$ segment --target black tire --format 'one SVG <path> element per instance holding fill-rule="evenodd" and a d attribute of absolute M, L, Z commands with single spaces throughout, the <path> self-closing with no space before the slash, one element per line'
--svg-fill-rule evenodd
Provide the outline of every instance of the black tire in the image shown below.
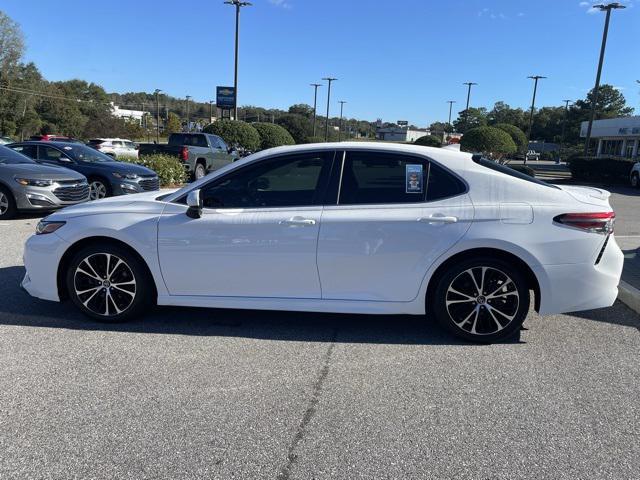
<path fill-rule="evenodd" d="M 112 196 L 113 192 L 110 184 L 101 177 L 91 177 L 88 181 L 90 188 L 90 200 L 94 200 L 102 198 L 107 198 Z M 104 189 L 104 196 L 97 198 L 93 198 L 94 193 L 94 186 L 96 186 L 101 184 Z"/>
<path fill-rule="evenodd" d="M 15 217 L 17 213 L 17 208 L 15 199 L 13 195 L 9 189 L 5 187 L 0 185 L 0 220 L 7 220 L 11 219 Z"/>
<path fill-rule="evenodd" d="M 640 188 L 640 178 L 637 172 L 633 172 L 631 178 L 630 182 L 632 187 L 635 188 Z"/>
<path fill-rule="evenodd" d="M 207 174 L 205 165 L 201 163 L 196 163 L 192 177 L 192 181 L 198 180 L 203 177 Z"/>
<path fill-rule="evenodd" d="M 485 343 L 497 342 L 510 338 L 522 325 L 529 311 L 530 299 L 529 286 L 523 274 L 512 265 L 502 260 L 488 257 L 479 257 L 463 261 L 451 267 L 440 276 L 432 301 L 432 310 L 439 324 L 456 336 L 472 342 Z M 478 294 L 478 287 L 483 289 Z"/>
<path fill-rule="evenodd" d="M 121 322 L 141 316 L 153 302 L 154 293 L 153 280 L 142 261 L 128 249 L 113 244 L 100 242 L 83 248 L 74 254 L 64 274 L 68 296 L 79 310 L 88 316 L 100 321 L 110 323 Z M 109 263 L 110 274 L 104 279 L 107 262 Z"/>

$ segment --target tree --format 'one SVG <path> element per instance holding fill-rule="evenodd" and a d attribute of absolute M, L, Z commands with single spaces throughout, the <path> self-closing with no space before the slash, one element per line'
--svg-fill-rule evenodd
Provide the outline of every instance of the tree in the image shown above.
<path fill-rule="evenodd" d="M 172 133 L 178 133 L 182 131 L 182 125 L 180 117 L 174 112 L 169 112 L 168 114 L 166 126 L 164 132 L 168 135 Z"/>
<path fill-rule="evenodd" d="M 206 133 L 210 133 L 218 135 L 230 146 L 243 148 L 249 151 L 257 151 L 260 147 L 260 137 L 257 130 L 252 126 L 245 122 L 234 120 L 220 120 L 206 126 L 203 130 Z"/>
<path fill-rule="evenodd" d="M 278 125 L 267 123 L 253 123 L 252 125 L 257 131 L 260 137 L 260 150 L 286 145 L 292 145 L 296 143 L 290 133 L 284 128 Z"/>
<path fill-rule="evenodd" d="M 415 140 L 414 144 L 419 145 L 433 147 L 442 147 L 442 139 L 433 135 L 425 135 Z"/>
<path fill-rule="evenodd" d="M 288 113 L 301 115 L 310 118 L 313 116 L 313 107 L 307 104 L 296 104 L 289 107 Z"/>
<path fill-rule="evenodd" d="M 497 160 L 506 154 L 516 153 L 516 145 L 509 134 L 498 128 L 485 126 L 472 129 L 466 132 L 462 138 L 461 142 L 461 149 L 470 152 L 481 153 Z"/>
<path fill-rule="evenodd" d="M 473 128 L 481 127 L 487 125 L 487 113 L 486 108 L 483 107 L 479 108 L 469 108 L 468 110 L 464 110 L 459 113 L 459 117 L 453 122 L 456 131 L 462 133 Z"/>
<path fill-rule="evenodd" d="M 433 135 L 437 135 L 441 137 L 446 133 L 450 133 L 453 131 L 453 127 L 448 123 L 436 121 L 430 125 L 429 129 Z"/>
<path fill-rule="evenodd" d="M 512 108 L 504 102 L 499 101 L 494 104 L 493 109 L 487 113 L 487 119 L 488 123 L 491 127 L 497 124 L 507 124 L 515 126 L 524 132 L 528 126 L 528 119 L 527 112 L 520 108 Z"/>
<path fill-rule="evenodd" d="M 312 123 L 307 117 L 297 114 L 284 114 L 277 119 L 276 123 L 286 129 L 294 139 L 297 144 L 305 143 L 308 137 L 312 136 Z"/>
<path fill-rule="evenodd" d="M 0 11 L 0 73 L 7 75 L 9 69 L 13 68 L 18 63 L 24 52 L 24 37 L 18 24 L 5 14 L 4 12 Z"/>
<path fill-rule="evenodd" d="M 527 144 L 527 138 L 525 134 L 522 130 L 517 127 L 513 125 L 503 123 L 499 123 L 494 125 L 494 127 L 504 131 L 511 137 L 516 146 L 517 151 L 523 151 Z"/>

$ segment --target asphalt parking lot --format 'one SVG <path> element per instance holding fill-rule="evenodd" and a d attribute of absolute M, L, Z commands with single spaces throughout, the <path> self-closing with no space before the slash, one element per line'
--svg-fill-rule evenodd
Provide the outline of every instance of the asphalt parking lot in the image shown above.
<path fill-rule="evenodd" d="M 602 310 L 544 317 L 532 313 L 518 342 L 485 346 L 460 343 L 422 318 L 395 316 L 382 317 L 162 308 L 138 322 L 109 326 L 88 321 L 69 305 L 33 300 L 17 286 L 23 274 L 22 244 L 39 219 L 26 217 L 0 224 L 0 478 L 132 478 L 345 479 L 454 478 L 487 479 L 546 478 L 630 479 L 640 477 L 640 317 L 621 303 Z M 617 233 L 630 251 L 640 245 L 640 219 L 637 192 L 620 187 L 612 199 L 618 214 Z"/>

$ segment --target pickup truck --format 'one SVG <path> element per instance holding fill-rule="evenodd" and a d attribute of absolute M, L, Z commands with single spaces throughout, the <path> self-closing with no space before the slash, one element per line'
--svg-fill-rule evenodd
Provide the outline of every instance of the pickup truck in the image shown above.
<path fill-rule="evenodd" d="M 177 157 L 184 165 L 192 180 L 196 180 L 203 177 L 209 172 L 216 170 L 238 159 L 239 155 L 218 136 L 206 133 L 174 133 L 169 136 L 167 144 L 144 143 L 139 146 L 139 155 L 165 154 Z"/>

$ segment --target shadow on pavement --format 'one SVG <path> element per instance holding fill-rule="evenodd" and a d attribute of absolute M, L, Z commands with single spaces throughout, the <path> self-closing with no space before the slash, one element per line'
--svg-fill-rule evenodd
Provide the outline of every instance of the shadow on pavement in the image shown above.
<path fill-rule="evenodd" d="M 0 325 L 12 325 L 30 327 L 60 328 L 78 330 L 206 336 L 239 337 L 284 341 L 301 341 L 324 342 L 334 341 L 333 332 L 338 329 L 337 343 L 401 344 L 416 345 L 473 345 L 459 340 L 440 329 L 435 323 L 420 316 L 398 315 L 360 315 L 215 309 L 158 307 L 140 320 L 117 324 L 100 323 L 87 318 L 76 310 L 70 302 L 59 303 L 43 301 L 31 297 L 18 286 L 25 272 L 24 267 L 15 267 L 0 268 Z M 505 343 L 518 343 L 519 339 L 515 338 Z"/>

